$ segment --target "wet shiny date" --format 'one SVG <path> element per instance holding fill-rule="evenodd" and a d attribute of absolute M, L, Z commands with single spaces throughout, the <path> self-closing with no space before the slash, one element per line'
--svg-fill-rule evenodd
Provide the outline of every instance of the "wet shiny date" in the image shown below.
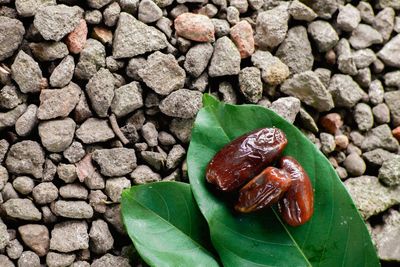
<path fill-rule="evenodd" d="M 274 128 L 262 128 L 240 137 L 236 139 L 221 149 L 214 157 L 209 164 L 206 171 L 206 180 L 220 190 L 228 192 L 236 190 L 245 183 L 257 175 L 272 162 L 277 159 L 287 144 L 287 139 L 285 135 L 280 129 Z"/>
<path fill-rule="evenodd" d="M 238 202 L 234 208 L 238 211 L 244 213 L 252 212 L 263 208 L 271 205 L 277 202 L 282 196 L 290 187 L 292 180 L 285 171 L 280 170 L 274 167 L 268 167 L 258 175 L 247 183 L 239 192 L 239 198 Z"/>
<path fill-rule="evenodd" d="M 287 191 L 279 202 L 279 209 L 285 222 L 292 226 L 298 226 L 307 222 L 313 214 L 314 210 L 314 194 L 310 179 L 303 168 L 294 158 L 287 156 L 281 158 L 280 162 L 280 166 L 283 171 L 287 172 L 291 180 L 292 180 L 291 185 Z"/>

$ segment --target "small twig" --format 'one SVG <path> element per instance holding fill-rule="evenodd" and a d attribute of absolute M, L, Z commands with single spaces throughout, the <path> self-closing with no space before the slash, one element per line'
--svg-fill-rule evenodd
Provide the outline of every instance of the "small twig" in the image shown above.
<path fill-rule="evenodd" d="M 125 136 L 120 129 L 117 121 L 116 118 L 115 114 L 112 114 L 109 118 L 111 125 L 112 128 L 114 132 L 124 145 L 128 144 L 129 142 L 129 141 Z"/>

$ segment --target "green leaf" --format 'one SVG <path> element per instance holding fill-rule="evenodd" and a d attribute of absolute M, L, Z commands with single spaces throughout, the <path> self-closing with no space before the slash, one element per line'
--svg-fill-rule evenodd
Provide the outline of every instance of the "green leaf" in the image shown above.
<path fill-rule="evenodd" d="M 298 129 L 270 110 L 254 105 L 232 105 L 221 103 L 211 96 L 205 95 L 203 99 L 204 107 L 198 114 L 195 122 L 187 158 L 189 177 L 193 193 L 201 211 L 209 224 L 212 242 L 219 254 L 224 266 L 329 266 L 379 266 L 379 262 L 366 227 L 348 193 L 329 162 L 316 148 Z M 267 209 L 259 213 L 251 214 L 240 214 L 234 213 L 231 207 L 214 193 L 209 190 L 205 180 L 205 170 L 208 163 L 223 146 L 239 136 L 258 128 L 274 126 L 282 129 L 287 136 L 289 142 L 283 154 L 292 156 L 300 162 L 309 175 L 315 190 L 315 211 L 311 221 L 299 227 L 292 227 L 283 223 L 275 209 Z"/>
<path fill-rule="evenodd" d="M 128 233 L 141 257 L 151 266 L 218 266 L 218 264 L 211 254 L 204 248 L 208 246 L 209 236 L 207 225 L 196 204 L 189 185 L 177 182 L 160 182 L 144 185 L 134 186 L 126 190 L 122 194 L 122 217 Z"/>

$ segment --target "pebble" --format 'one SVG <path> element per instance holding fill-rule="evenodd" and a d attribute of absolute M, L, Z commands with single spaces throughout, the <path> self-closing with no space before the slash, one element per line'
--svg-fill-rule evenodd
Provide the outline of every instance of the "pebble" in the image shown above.
<path fill-rule="evenodd" d="M 218 89 L 219 92 L 222 96 L 222 100 L 226 103 L 232 104 L 236 104 L 237 102 L 237 97 L 235 92 L 232 86 L 229 82 L 224 81 L 220 83 Z"/>
<path fill-rule="evenodd" d="M 158 94 L 163 95 L 167 95 L 176 90 L 183 88 L 186 76 L 184 69 L 181 68 L 173 55 L 169 54 L 164 54 L 157 51 L 152 54 L 148 57 L 147 62 L 144 68 L 138 70 L 138 74 L 141 78 L 145 82 L 147 86 L 154 90 Z"/>
<path fill-rule="evenodd" d="M 149 123 L 144 124 L 141 130 L 142 130 L 142 135 L 146 142 L 150 147 L 154 147 L 158 145 L 158 141 L 157 136 L 158 138 L 158 132 L 155 126 L 152 122 L 147 122 Z"/>
<path fill-rule="evenodd" d="M 212 56 L 208 71 L 209 76 L 214 77 L 229 75 L 237 75 L 240 71 L 240 65 L 241 59 L 239 50 L 237 49 L 235 45 L 228 37 L 224 36 L 216 40 L 214 47 L 214 52 Z"/>
<path fill-rule="evenodd" d="M 155 182 L 157 182 L 161 180 L 161 176 L 153 171 L 146 165 L 140 165 L 135 168 L 135 169 L 130 175 L 130 177 L 133 181 L 134 184 L 145 184 Z"/>
<path fill-rule="evenodd" d="M 34 59 L 24 52 L 20 50 L 11 66 L 11 71 L 13 80 L 17 83 L 21 92 L 26 93 L 32 93 L 39 92 L 42 88 L 42 81 L 43 77 L 42 72 L 38 64 Z"/>
<path fill-rule="evenodd" d="M 105 47 L 98 41 L 94 39 L 87 39 L 83 49 L 80 53 L 80 57 L 75 69 L 74 75 L 78 78 L 84 80 L 89 80 L 92 76 L 96 74 L 98 70 L 106 65 L 105 59 L 106 55 Z"/>
<path fill-rule="evenodd" d="M 165 165 L 167 155 L 163 153 L 151 151 L 141 151 L 140 156 L 141 154 L 142 159 L 150 166 L 154 168 L 155 170 L 160 171 Z"/>
<path fill-rule="evenodd" d="M 12 56 L 18 48 L 22 42 L 25 31 L 23 24 L 19 20 L 11 18 L 4 16 L 0 16 L 0 27 L 2 30 L 2 34 L 0 37 L 0 62 Z"/>
<path fill-rule="evenodd" d="M 28 136 L 34 129 L 38 123 L 37 114 L 38 107 L 36 105 L 32 104 L 27 107 L 27 108 L 23 114 L 16 120 L 15 125 L 15 129 L 16 133 L 20 136 Z"/>
<path fill-rule="evenodd" d="M 105 183 L 103 177 L 99 174 L 95 168 L 92 163 L 92 159 L 91 154 L 87 154 L 84 158 L 75 164 L 76 168 L 76 173 L 78 177 L 81 182 L 83 181 L 89 189 L 103 189 L 105 185 Z"/>
<path fill-rule="evenodd" d="M 205 70 L 210 60 L 213 53 L 213 47 L 211 44 L 207 43 L 199 43 L 201 44 L 197 44 L 190 48 L 186 54 L 184 65 L 185 70 L 192 76 L 195 77 L 199 77 Z"/>
<path fill-rule="evenodd" d="M 325 52 L 329 50 L 335 46 L 339 40 L 338 34 L 337 33 L 330 23 L 329 23 L 325 21 L 320 20 L 312 22 L 308 25 L 308 32 L 316 44 L 319 51 L 321 52 Z"/>
<path fill-rule="evenodd" d="M 122 176 L 127 174 L 131 172 L 136 166 L 136 158 L 134 149 L 122 148 L 114 148 L 110 149 L 98 149 L 93 152 L 92 156 L 94 161 L 99 164 L 100 168 L 102 174 L 108 176 Z"/>
<path fill-rule="evenodd" d="M 327 155 L 335 150 L 336 146 L 335 137 L 332 135 L 328 133 L 321 133 L 319 136 L 319 137 L 321 141 L 321 151 L 326 155 Z"/>
<path fill-rule="evenodd" d="M 227 36 L 229 34 L 230 30 L 230 26 L 228 21 L 222 19 L 212 18 L 211 20 L 214 26 L 215 30 L 215 35 L 218 39 L 219 38 L 223 36 Z"/>
<path fill-rule="evenodd" d="M 193 41 L 200 42 L 212 42 L 215 40 L 214 33 L 215 33 L 214 26 L 210 19 L 206 16 L 200 14 L 188 13 L 183 13 L 176 17 L 174 21 L 174 25 L 175 29 L 177 35 Z"/>
<path fill-rule="evenodd" d="M 400 159 L 397 157 L 395 157 L 389 160 L 385 161 L 384 161 L 380 169 L 379 168 L 379 173 L 378 177 L 380 181 L 382 181 L 385 185 L 390 186 L 396 186 L 400 184 Z"/>
<path fill-rule="evenodd" d="M 102 19 L 102 13 L 98 10 L 86 10 L 85 13 L 84 18 L 85 16 L 85 21 L 89 24 L 96 25 L 101 23 Z"/>
<path fill-rule="evenodd" d="M 340 107 L 345 107 L 350 108 L 357 104 L 356 103 L 362 99 L 365 93 L 353 79 L 348 75 L 339 74 L 335 74 L 331 79 L 328 89 L 332 95 L 333 99 L 335 103 L 335 106 Z"/>
<path fill-rule="evenodd" d="M 4 166 L 0 166 L 0 191 L 2 190 L 7 183 L 8 179 L 9 179 L 9 175 L 7 170 Z"/>
<path fill-rule="evenodd" d="M 373 165 L 374 166 L 381 166 L 383 163 L 398 157 L 397 155 L 386 150 L 379 148 L 377 149 L 376 149 L 363 153 L 363 157 L 368 163 Z"/>
<path fill-rule="evenodd" d="M 62 198 L 67 199 L 81 199 L 83 200 L 87 199 L 88 195 L 88 190 L 83 186 L 79 184 L 67 184 L 65 185 L 60 187 L 59 189 L 59 193 Z"/>
<path fill-rule="evenodd" d="M 360 12 L 360 14 L 362 21 L 368 24 L 372 24 L 374 20 L 375 15 L 372 7 L 370 3 L 368 2 L 360 1 L 358 5 L 357 4 L 357 8 Z"/>
<path fill-rule="evenodd" d="M 9 235 L 7 231 L 7 225 L 3 223 L 3 222 L 0 218 L 0 250 L 4 250 L 9 243 L 10 241 Z"/>
<path fill-rule="evenodd" d="M 43 145 L 48 151 L 53 152 L 62 152 L 69 147 L 72 142 L 74 136 L 76 124 L 71 118 L 63 118 L 65 119 L 60 119 L 40 122 L 38 128 L 40 138 Z"/>
<path fill-rule="evenodd" d="M 51 182 L 42 182 L 35 187 L 33 188 L 32 193 L 33 198 L 35 202 L 36 203 L 40 205 L 48 204 L 52 202 L 58 198 L 58 188 Z"/>
<path fill-rule="evenodd" d="M 106 211 L 106 206 L 107 196 L 100 190 L 91 190 L 89 196 L 88 195 L 90 205 L 92 206 L 95 212 L 100 213 L 105 213 Z"/>
<path fill-rule="evenodd" d="M 392 208 L 387 214 L 383 216 L 383 225 L 379 225 L 372 230 L 372 237 L 376 246 L 378 255 L 381 260 L 386 261 L 392 262 L 396 262 L 400 261 L 398 250 L 398 246 L 399 230 L 400 216 L 399 212 Z"/>
<path fill-rule="evenodd" d="M 258 50 L 252 55 L 251 60 L 254 66 L 262 70 L 261 75 L 264 82 L 271 85 L 279 85 L 287 79 L 290 74 L 289 67 L 285 64 L 278 58 L 273 56 L 270 52 Z"/>
<path fill-rule="evenodd" d="M 5 85 L 0 91 L 0 107 L 6 109 L 12 109 L 16 107 L 21 104 L 26 102 L 27 97 L 26 95 L 21 93 L 14 85 Z"/>
<path fill-rule="evenodd" d="M 382 10 L 376 15 L 373 23 L 373 27 L 380 33 L 382 37 L 384 42 L 386 42 L 390 39 L 394 26 L 395 15 L 395 11 L 392 8 L 388 7 Z"/>
<path fill-rule="evenodd" d="M 83 148 L 82 144 L 76 141 L 74 141 L 65 151 L 64 149 L 63 156 L 71 163 L 75 163 L 82 159 L 85 155 L 86 153 L 84 149 Z M 76 132 L 77 135 L 79 128 Z"/>
<path fill-rule="evenodd" d="M 120 232 L 118 233 L 126 234 L 126 232 L 124 226 L 122 222 L 121 211 L 120 205 L 114 205 L 112 206 L 108 205 L 106 211 L 104 215 L 104 217 L 108 223 L 112 225 L 116 231 Z"/>
<path fill-rule="evenodd" d="M 113 36 L 113 32 L 110 30 L 106 28 L 102 27 L 94 27 L 92 33 L 92 37 L 98 40 L 103 44 L 105 45 L 109 45 L 112 44 Z M 112 57 L 107 57 L 110 58 Z M 105 60 L 107 61 L 107 59 Z M 107 62 L 106 63 L 107 66 Z"/>
<path fill-rule="evenodd" d="M 248 101 L 252 103 L 256 103 L 261 99 L 263 91 L 263 87 L 261 79 L 261 73 L 259 69 L 255 67 L 247 67 L 243 69 L 242 69 L 239 74 L 239 84 L 240 90 L 247 100 Z"/>
<path fill-rule="evenodd" d="M 10 260 L 7 256 L 3 255 L 0 254 L 0 265 L 6 267 L 15 267 L 14 263 Z"/>
<path fill-rule="evenodd" d="M 293 77 L 285 81 L 282 85 L 280 90 L 284 93 L 295 97 L 299 99 L 306 104 L 311 106 L 319 111 L 327 111 L 331 110 L 334 106 L 333 100 L 331 95 L 314 72 L 310 71 L 306 71 L 298 74 L 293 75 Z"/>
<path fill-rule="evenodd" d="M 342 134 L 340 135 L 336 135 L 335 138 L 335 143 L 337 148 L 341 149 L 345 149 L 347 148 L 349 144 L 349 140 L 347 136 Z"/>
<path fill-rule="evenodd" d="M 20 194 L 25 195 L 29 195 L 32 191 L 35 185 L 34 180 L 27 176 L 18 176 L 13 180 L 12 184 L 15 190 L 19 192 Z"/>
<path fill-rule="evenodd" d="M 69 85 L 61 89 L 45 89 L 41 91 L 40 96 L 40 105 L 37 111 L 37 117 L 41 120 L 47 120 L 56 118 L 60 117 L 64 117 L 68 116 L 73 109 L 74 109 L 78 102 L 81 94 L 81 90 L 79 86 L 71 82 Z"/>
<path fill-rule="evenodd" d="M 369 89 L 368 93 L 370 102 L 374 105 L 376 105 L 382 103 L 384 98 L 384 89 L 380 80 L 376 79 L 377 80 L 372 81 L 369 87 Z"/>
<path fill-rule="evenodd" d="M 21 226 L 17 229 L 25 245 L 34 251 L 37 255 L 41 257 L 46 255 L 48 253 L 50 242 L 49 236 L 49 232 L 46 226 L 42 225 L 34 224 L 28 224 Z"/>
<path fill-rule="evenodd" d="M 77 171 L 74 165 L 72 164 L 68 164 L 60 163 L 57 167 L 57 171 L 58 177 L 66 183 L 72 183 L 76 180 L 77 176 Z"/>
<path fill-rule="evenodd" d="M 166 47 L 167 45 L 166 39 L 163 33 L 159 31 L 155 28 L 147 25 L 141 22 L 131 15 L 125 12 L 121 12 L 118 21 L 117 27 L 114 34 L 113 46 L 113 50 L 112 54 L 115 59 L 122 58 L 132 57 L 146 53 L 162 49 Z"/>
<path fill-rule="evenodd" d="M 46 257 L 46 263 L 48 267 L 52 267 L 69 266 L 73 263 L 76 257 L 74 254 L 64 254 L 52 252 L 49 252 Z"/>
<path fill-rule="evenodd" d="M 361 49 L 366 48 L 374 44 L 380 44 L 384 41 L 380 33 L 369 25 L 364 24 L 360 23 L 357 27 L 352 33 L 350 39 L 349 37 L 349 41 L 353 48 L 357 49 Z"/>
<path fill-rule="evenodd" d="M 337 1 L 335 0 L 316 0 L 311 3 L 311 8 L 317 13 L 320 18 L 326 19 L 330 19 L 332 16 L 337 10 L 339 5 Z"/>
<path fill-rule="evenodd" d="M 104 24 L 109 27 L 114 27 L 116 24 L 120 14 L 121 10 L 120 6 L 117 2 L 113 2 L 104 9 L 103 14 L 104 20 Z"/>
<path fill-rule="evenodd" d="M 98 259 L 94 260 L 91 266 L 92 267 L 106 267 L 111 266 L 126 267 L 130 267 L 129 260 L 126 258 L 119 256 L 115 256 L 111 254 L 108 253 Z"/>
<path fill-rule="evenodd" d="M 78 54 L 82 51 L 85 46 L 88 32 L 88 30 L 86 22 L 84 19 L 80 19 L 78 25 L 75 27 L 73 31 L 68 34 L 65 40 L 66 45 L 67 43 L 68 49 L 69 51 L 74 54 Z"/>
<path fill-rule="evenodd" d="M 71 201 L 59 200 L 55 202 L 54 201 L 54 206 L 52 209 L 55 215 L 60 216 L 67 218 L 78 219 L 89 219 L 93 217 L 93 210 L 91 206 L 87 203 L 84 201 Z"/>
<path fill-rule="evenodd" d="M 162 17 L 163 13 L 160 7 L 158 7 L 156 3 L 150 0 L 144 0 L 140 2 L 138 6 L 138 19 L 143 22 L 146 23 L 152 23 L 158 20 Z"/>
<path fill-rule="evenodd" d="M 202 106 L 202 93 L 197 91 L 193 91 L 186 89 L 181 89 L 173 92 L 164 99 L 162 101 L 159 107 L 161 112 L 168 116 L 182 118 L 186 118 L 186 119 L 195 117 L 195 116 Z"/>
<path fill-rule="evenodd" d="M 7 200 L 4 204 L 3 202 L 2 206 L 5 212 L 8 217 L 22 220 L 31 221 L 40 221 L 42 217 L 41 213 L 40 212 L 35 206 L 31 200 L 26 198 L 22 199 L 23 198 L 14 198 Z"/>
<path fill-rule="evenodd" d="M 246 58 L 250 56 L 254 53 L 255 49 L 255 43 L 253 35 L 253 31 L 251 26 L 250 23 L 245 20 L 243 20 L 234 25 L 230 30 L 230 35 L 233 41 L 237 47 L 239 51 L 241 58 Z"/>
<path fill-rule="evenodd" d="M 389 108 L 390 110 L 392 120 L 392 124 L 396 127 L 400 125 L 400 91 L 394 91 L 390 92 L 386 92 L 384 95 L 384 98 L 385 102 Z"/>
<path fill-rule="evenodd" d="M 31 251 L 25 251 L 20 255 L 22 256 L 17 260 L 18 267 L 41 267 L 40 263 L 40 259 L 38 255 L 35 253 Z"/>
<path fill-rule="evenodd" d="M 364 219 L 367 219 L 372 216 L 378 214 L 394 205 L 399 202 L 399 189 L 393 189 L 383 186 L 379 181 L 377 177 L 371 176 L 359 176 L 361 177 L 351 178 L 345 181 L 344 183 L 347 189 L 352 197 L 355 204 Z"/>
<path fill-rule="evenodd" d="M 90 7 L 96 9 L 100 9 L 105 6 L 109 4 L 109 3 L 113 1 L 111 0 L 89 0 L 87 1 L 89 6 Z"/>
<path fill-rule="evenodd" d="M 293 17 L 293 19 L 297 20 L 310 22 L 317 18 L 318 15 L 309 7 L 301 2 L 297 0 L 295 0 L 290 3 L 288 10 L 289 14 Z"/>
<path fill-rule="evenodd" d="M 37 142 L 28 140 L 25 140 L 20 142 L 16 143 L 11 146 L 5 162 L 8 171 L 12 173 L 19 174 L 30 174 L 37 178 L 41 178 L 43 174 L 44 152 L 41 146 Z"/>
<path fill-rule="evenodd" d="M 89 249 L 89 242 L 88 227 L 86 221 L 67 221 L 56 224 L 51 232 L 50 249 L 53 250 L 65 253 L 83 249 Z"/>
<path fill-rule="evenodd" d="M 307 35 L 307 31 L 305 27 L 301 26 L 297 26 L 290 29 L 287 33 L 286 38 L 279 47 L 276 52 L 276 56 L 282 60 L 282 62 L 288 66 L 291 74 L 300 73 L 309 70 L 311 70 L 314 62 L 314 58 L 312 54 L 312 50 L 310 42 Z"/>
<path fill-rule="evenodd" d="M 43 37 L 45 40 L 49 40 L 60 41 L 64 36 L 73 31 L 78 24 L 79 24 L 83 14 L 83 10 L 77 6 L 72 6 L 72 7 L 61 4 L 62 5 L 46 6 L 42 7 L 36 12 L 33 23 L 35 27 Z"/>
<path fill-rule="evenodd" d="M 66 45 L 62 42 L 41 42 L 39 43 L 30 43 L 29 46 L 35 58 L 39 60 L 40 61 L 54 61 L 54 60 L 62 58 L 68 55 L 68 49 Z"/>
<path fill-rule="evenodd" d="M 297 115 L 300 111 L 300 100 L 294 97 L 282 97 L 277 100 L 273 102 L 269 108 L 273 111 L 280 115 L 282 117 L 289 122 L 292 123 L 295 121 Z"/>
<path fill-rule="evenodd" d="M 375 123 L 379 125 L 380 124 L 385 124 L 390 122 L 390 111 L 388 107 L 385 103 L 381 103 L 372 108 L 372 112 L 373 114 Z"/>
<path fill-rule="evenodd" d="M 53 71 L 50 77 L 50 85 L 53 87 L 61 88 L 69 84 L 72 79 L 74 72 L 75 66 L 74 62 L 74 58 L 68 54 Z"/>
<path fill-rule="evenodd" d="M 111 104 L 111 109 L 114 114 L 118 117 L 122 117 L 130 113 L 143 106 L 142 91 L 138 82 L 132 82 L 128 84 L 117 88 L 114 92 L 114 97 Z"/>
<path fill-rule="evenodd" d="M 356 153 L 350 153 L 352 154 L 348 155 L 343 164 L 349 174 L 356 177 L 359 176 L 361 176 L 366 170 L 366 165 L 363 159 Z"/>
<path fill-rule="evenodd" d="M 15 260 L 19 259 L 22 254 L 23 250 L 23 246 L 21 244 L 18 240 L 19 239 L 14 239 L 9 242 L 6 248 L 6 252 L 9 258 Z M 2 264 L 1 261 L 0 259 L 0 264 Z M 0 265 L 3 266 L 5 265 Z"/>
<path fill-rule="evenodd" d="M 345 31 L 351 32 L 352 31 L 357 27 L 361 20 L 361 16 L 360 12 L 357 8 L 350 4 L 347 4 L 347 5 L 339 7 L 339 12 L 337 18 L 337 24 L 339 28 Z"/>
<path fill-rule="evenodd" d="M 394 72 L 389 72 L 384 75 L 384 77 L 385 85 L 389 87 L 395 87 L 400 88 L 400 71 L 392 71 Z"/>
<path fill-rule="evenodd" d="M 1 113 L 0 114 L 0 130 L 3 130 L 7 128 L 11 127 L 15 125 L 18 118 L 26 111 L 27 107 L 27 105 L 26 104 L 22 104 L 11 110 L 7 112 Z"/>
<path fill-rule="evenodd" d="M 374 51 L 368 48 L 367 49 L 363 49 L 357 50 L 352 53 L 352 56 L 354 63 L 358 69 L 360 69 L 365 68 L 369 66 L 375 61 L 376 61 L 377 57 Z"/>
<path fill-rule="evenodd" d="M 101 68 L 89 81 L 86 86 L 86 91 L 90 100 L 91 105 L 93 109 L 99 117 L 106 117 L 114 96 L 114 79 L 112 73 L 107 69 Z"/>
<path fill-rule="evenodd" d="M 95 253 L 100 255 L 105 253 L 113 248 L 114 240 L 114 239 L 110 232 L 109 228 L 107 224 L 104 220 L 100 219 L 93 221 L 92 224 L 89 234 L 90 240 L 90 250 Z M 119 266 L 121 265 L 117 265 L 115 266 Z M 111 264 L 111 262 L 108 263 Z"/>
<path fill-rule="evenodd" d="M 366 136 L 361 145 L 362 150 L 365 151 L 370 151 L 379 148 L 385 149 L 389 151 L 393 152 L 397 151 L 399 147 L 399 143 L 398 142 L 392 135 L 390 127 L 386 124 L 382 124 L 382 125 L 376 127 L 367 132 Z"/>
<path fill-rule="evenodd" d="M 122 192 L 125 188 L 129 188 L 131 185 L 131 183 L 127 178 L 123 177 L 118 177 L 120 178 L 115 178 L 107 179 L 105 187 L 105 191 L 109 198 L 114 202 L 119 203 L 121 200 L 121 194 Z"/>
<path fill-rule="evenodd" d="M 170 146 L 176 144 L 176 141 L 174 137 L 169 133 L 164 131 L 160 131 L 158 134 L 158 141 L 161 145 L 166 146 Z"/>
<path fill-rule="evenodd" d="M 354 118 L 359 130 L 362 131 L 366 131 L 372 128 L 374 124 L 374 121 L 372 111 L 369 105 L 368 105 L 364 103 L 360 103 L 355 106 L 354 113 Z"/>
<path fill-rule="evenodd" d="M 181 162 L 183 160 L 186 153 L 185 149 L 180 145 L 178 144 L 179 145 L 174 145 L 168 154 L 166 161 L 166 168 L 170 170 L 176 168 Z"/>
<path fill-rule="evenodd" d="M 270 48 L 274 48 L 278 46 L 285 39 L 288 28 L 289 14 L 286 5 L 281 5 L 270 10 L 264 11 L 259 13 L 257 17 L 256 24 L 255 42 L 258 47 L 264 50 Z"/>
<path fill-rule="evenodd" d="M 109 124 L 107 120 L 94 118 L 89 118 L 83 123 L 81 125 L 76 131 L 76 137 L 86 144 L 90 144 L 100 142 L 104 142 L 109 140 L 115 137 L 115 135 Z M 84 151 L 80 153 L 84 156 Z M 78 159 L 71 163 L 78 161 Z M 82 145 L 79 146 L 82 147 Z"/>

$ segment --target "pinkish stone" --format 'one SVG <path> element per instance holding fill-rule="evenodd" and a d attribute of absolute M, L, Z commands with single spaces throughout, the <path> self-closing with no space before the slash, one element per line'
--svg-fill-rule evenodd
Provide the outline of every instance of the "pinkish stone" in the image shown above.
<path fill-rule="evenodd" d="M 392 130 L 392 133 L 395 138 L 399 141 L 400 141 L 400 126 Z"/>
<path fill-rule="evenodd" d="M 230 29 L 230 34 L 233 41 L 236 45 L 240 53 L 241 58 L 246 58 L 252 55 L 253 54 L 255 49 L 254 44 L 254 40 L 253 31 L 251 26 L 246 20 L 242 20 Z"/>
<path fill-rule="evenodd" d="M 178 35 L 187 39 L 199 42 L 211 42 L 215 40 L 214 33 L 215 32 L 213 23 L 208 17 L 200 14 L 188 13 L 183 13 L 176 18 L 174 22 L 175 28 L 177 35 Z"/>
<path fill-rule="evenodd" d="M 70 52 L 75 54 L 79 54 L 81 52 L 85 45 L 87 38 L 88 31 L 86 21 L 83 19 L 81 19 L 77 27 L 70 33 L 68 35 L 66 38 L 66 43 Z"/>

